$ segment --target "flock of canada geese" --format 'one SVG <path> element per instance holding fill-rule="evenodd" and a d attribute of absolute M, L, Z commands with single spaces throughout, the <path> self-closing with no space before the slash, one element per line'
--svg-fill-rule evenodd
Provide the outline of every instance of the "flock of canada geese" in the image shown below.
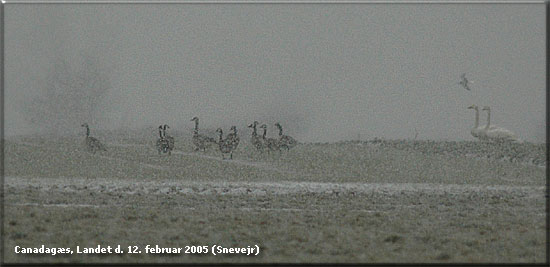
<path fill-rule="evenodd" d="M 238 146 L 240 139 L 238 135 L 236 126 L 232 126 L 228 135 L 224 138 L 222 129 L 219 128 L 215 131 L 220 134 L 218 139 L 207 136 L 199 133 L 199 118 L 195 117 L 190 120 L 195 122 L 195 127 L 193 133 L 192 141 L 195 147 L 195 151 L 203 150 L 204 151 L 215 143 L 217 145 L 222 155 L 222 159 L 225 159 L 225 155 L 229 153 L 229 158 L 232 159 L 232 153 Z M 490 107 L 484 106 L 482 110 L 487 112 L 487 123 L 485 127 L 479 125 L 479 107 L 476 105 L 472 105 L 467 108 L 475 110 L 475 123 L 474 127 L 471 131 L 471 135 L 482 141 L 491 142 L 522 142 L 513 132 L 508 130 L 494 125 L 490 125 L 490 120 L 491 112 Z M 279 130 L 279 138 L 266 138 L 267 125 L 263 124 L 258 127 L 264 130 L 262 136 L 257 135 L 257 129 L 259 122 L 255 121 L 251 124 L 247 126 L 253 130 L 250 142 L 259 151 L 279 151 L 286 148 L 288 150 L 297 145 L 297 141 L 292 137 L 283 134 L 283 129 L 280 123 L 274 123 Z M 159 154 L 166 153 L 170 155 L 174 147 L 174 138 L 166 133 L 169 126 L 165 124 L 158 127 L 159 131 L 159 137 L 156 142 L 156 147 Z M 97 139 L 90 136 L 90 130 L 88 124 L 84 122 L 81 126 L 86 128 L 86 133 L 85 144 L 88 150 L 94 153 L 100 150 L 106 151 L 105 146 Z M 464 73 L 460 76 L 461 80 L 457 83 L 467 90 L 471 91 L 469 84 L 473 83 L 466 78 L 466 74 Z"/>
<path fill-rule="evenodd" d="M 236 126 L 232 126 L 228 135 L 224 138 L 222 129 L 220 127 L 215 131 L 220 135 L 217 139 L 199 133 L 199 118 L 195 117 L 190 120 L 195 122 L 195 127 L 193 131 L 192 142 L 195 147 L 195 151 L 204 151 L 216 143 L 222 155 L 222 159 L 225 159 L 225 155 L 229 153 L 229 159 L 232 159 L 232 153 L 238 147 L 240 140 L 238 135 Z M 289 150 L 297 145 L 297 141 L 290 136 L 283 134 L 283 129 L 280 123 L 274 123 L 279 130 L 278 138 L 269 138 L 266 136 L 267 132 L 267 125 L 263 124 L 258 127 L 264 130 L 261 136 L 257 134 L 257 129 L 259 122 L 255 121 L 247 127 L 252 128 L 252 133 L 250 141 L 254 148 L 261 152 L 266 151 L 279 151 L 283 149 Z M 476 105 L 472 105 L 467 108 L 475 110 L 475 123 L 474 127 L 471 131 L 471 135 L 482 141 L 495 142 L 516 142 L 520 141 L 514 133 L 506 129 L 490 124 L 491 109 L 487 106 L 483 107 L 482 111 L 487 111 L 487 124 L 484 126 L 479 126 L 479 107 Z M 170 155 L 174 147 L 174 137 L 167 134 L 168 125 L 165 124 L 158 127 L 159 133 L 159 137 L 156 142 L 156 147 L 159 154 L 166 153 Z M 88 150 L 94 153 L 100 150 L 106 151 L 105 146 L 97 139 L 90 136 L 90 129 L 88 124 L 84 122 L 81 126 L 86 128 L 86 133 L 85 144 Z"/>
<path fill-rule="evenodd" d="M 225 155 L 229 153 L 229 159 L 232 159 L 232 153 L 238 146 L 240 139 L 237 133 L 237 127 L 233 125 L 230 129 L 231 132 L 224 138 L 222 129 L 218 128 L 216 131 L 219 135 L 218 139 L 207 136 L 199 133 L 199 118 L 195 117 L 190 120 L 195 122 L 195 127 L 193 132 L 192 141 L 196 151 L 202 150 L 203 151 L 215 144 L 217 145 L 222 155 L 222 159 L 225 159 Z M 283 134 L 283 129 L 280 123 L 274 123 L 279 130 L 279 134 L 278 138 L 269 138 L 266 136 L 267 132 L 267 124 L 262 124 L 259 128 L 263 129 L 263 133 L 260 137 L 257 133 L 258 121 L 255 121 L 251 124 L 247 126 L 253 130 L 251 138 L 251 144 L 260 152 L 267 150 L 268 154 L 271 151 L 279 151 L 283 149 L 289 150 L 297 145 L 297 141 L 293 137 Z M 169 156 L 174 148 L 174 137 L 167 134 L 168 125 L 165 124 L 158 127 L 159 133 L 159 137 L 156 142 L 156 147 L 159 154 L 166 152 Z M 86 128 L 86 133 L 85 144 L 88 150 L 93 153 L 100 150 L 106 151 L 105 146 L 97 139 L 90 136 L 90 130 L 88 124 L 84 122 L 81 126 Z"/>

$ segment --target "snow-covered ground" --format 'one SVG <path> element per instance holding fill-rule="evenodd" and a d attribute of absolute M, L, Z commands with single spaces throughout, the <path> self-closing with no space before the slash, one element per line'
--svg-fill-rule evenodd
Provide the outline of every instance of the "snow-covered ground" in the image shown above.
<path fill-rule="evenodd" d="M 507 145 L 481 144 L 476 142 L 394 141 L 343 142 L 328 144 L 302 144 L 289 151 L 268 154 L 255 151 L 244 136 L 232 160 L 223 160 L 215 146 L 204 152 L 194 152 L 189 136 L 176 136 L 176 149 L 170 156 L 156 154 L 153 137 L 110 138 L 106 135 L 97 137 L 106 142 L 108 151 L 92 154 L 84 151 L 82 138 L 41 138 L 33 137 L 8 139 L 5 144 L 5 262 L 344 262 L 348 263 L 373 262 L 545 262 L 545 145 L 528 143 Z M 39 247 L 43 244 L 52 247 L 66 247 L 107 245 L 183 247 L 187 245 L 222 245 L 231 247 L 261 246 L 259 256 L 192 255 L 188 254 L 164 256 L 150 254 L 41 256 L 30 257 L 13 253 L 14 246 Z"/>

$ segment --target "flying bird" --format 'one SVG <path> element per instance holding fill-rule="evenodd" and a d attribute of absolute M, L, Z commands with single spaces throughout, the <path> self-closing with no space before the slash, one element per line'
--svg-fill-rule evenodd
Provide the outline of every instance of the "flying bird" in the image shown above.
<path fill-rule="evenodd" d="M 461 77 L 461 80 L 458 84 L 462 85 L 466 90 L 471 91 L 470 87 L 467 85 L 470 83 L 474 83 L 469 81 L 468 80 L 465 76 L 467 74 L 463 73 L 460 77 Z"/>

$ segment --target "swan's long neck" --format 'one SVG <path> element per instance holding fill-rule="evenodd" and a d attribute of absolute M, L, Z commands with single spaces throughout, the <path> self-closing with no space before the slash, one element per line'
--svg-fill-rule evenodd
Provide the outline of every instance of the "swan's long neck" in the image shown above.
<path fill-rule="evenodd" d="M 198 132 L 198 129 L 199 121 L 197 118 L 195 121 L 195 132 L 199 133 Z"/>
<path fill-rule="evenodd" d="M 266 137 L 266 133 L 267 129 L 265 127 L 264 129 L 262 138 L 265 139 Z"/>
<path fill-rule="evenodd" d="M 282 126 L 278 125 L 277 127 L 279 128 L 279 136 L 282 136 L 283 135 L 283 131 Z"/>
<path fill-rule="evenodd" d="M 86 136 L 89 137 L 90 133 L 90 131 L 89 126 L 86 126 Z"/>
<path fill-rule="evenodd" d="M 223 140 L 223 132 L 221 129 L 219 132 L 219 141 L 222 142 Z"/>
<path fill-rule="evenodd" d="M 488 129 L 490 126 L 490 118 L 491 114 L 490 110 L 487 110 L 488 113 L 487 118 L 487 124 L 485 128 Z"/>
<path fill-rule="evenodd" d="M 476 130 L 479 126 L 479 111 L 478 109 L 474 110 L 476 111 L 475 116 L 475 124 L 474 128 L 476 128 Z"/>
<path fill-rule="evenodd" d="M 253 127 L 253 133 L 252 134 L 253 136 L 257 136 L 257 132 L 256 125 L 253 125 L 252 129 Z"/>

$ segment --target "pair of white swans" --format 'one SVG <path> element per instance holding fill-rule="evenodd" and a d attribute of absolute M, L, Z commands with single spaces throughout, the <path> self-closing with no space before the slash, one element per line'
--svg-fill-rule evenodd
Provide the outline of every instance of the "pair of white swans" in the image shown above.
<path fill-rule="evenodd" d="M 516 135 L 512 132 L 506 129 L 492 125 L 490 125 L 490 109 L 487 105 L 481 110 L 485 110 L 488 112 L 487 121 L 487 125 L 484 127 L 479 125 L 479 109 L 477 105 L 473 105 L 467 108 L 476 110 L 475 119 L 475 125 L 471 132 L 472 136 L 484 141 L 499 142 L 511 141 L 512 142 L 518 142 L 520 141 Z"/>

